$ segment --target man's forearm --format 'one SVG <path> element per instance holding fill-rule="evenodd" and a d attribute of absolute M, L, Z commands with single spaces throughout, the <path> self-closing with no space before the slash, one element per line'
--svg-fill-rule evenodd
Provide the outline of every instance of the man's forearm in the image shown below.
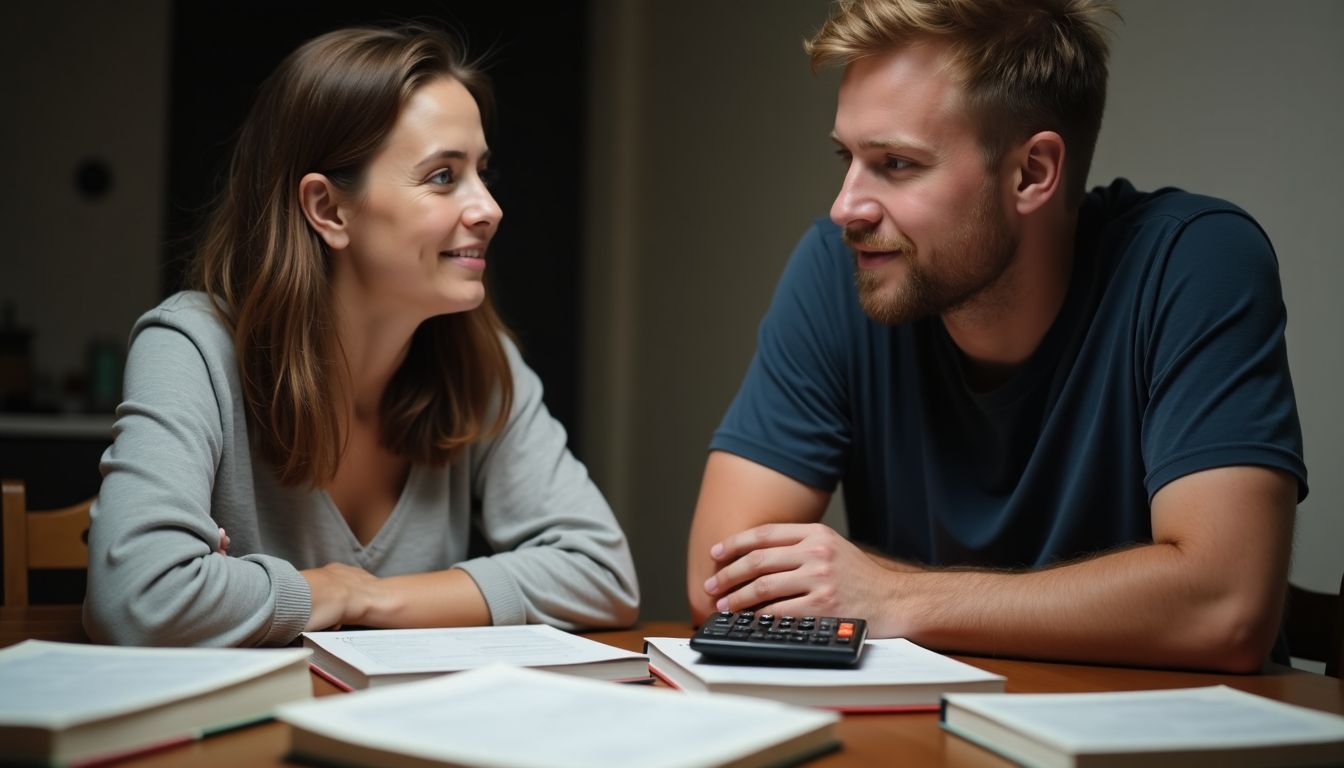
<path fill-rule="evenodd" d="M 1282 607 L 1283 584 L 1271 585 L 1249 599 L 1244 591 L 1227 589 L 1225 581 L 1192 579 L 1193 570 L 1178 546 L 1158 542 L 1052 568 L 1026 572 L 973 570 L 920 570 L 911 574 L 908 564 L 869 554 L 891 570 L 889 612 L 883 621 L 890 634 L 899 635 L 938 649 L 976 654 L 1151 666 L 1210 668 L 1246 672 L 1259 668 L 1274 640 Z"/>

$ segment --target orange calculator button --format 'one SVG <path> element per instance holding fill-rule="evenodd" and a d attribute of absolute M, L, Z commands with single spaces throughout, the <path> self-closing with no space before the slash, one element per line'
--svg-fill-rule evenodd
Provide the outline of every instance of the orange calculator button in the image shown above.
<path fill-rule="evenodd" d="M 837 631 L 837 637 L 851 637 L 854 632 L 854 624 L 846 622 L 839 625 Z"/>

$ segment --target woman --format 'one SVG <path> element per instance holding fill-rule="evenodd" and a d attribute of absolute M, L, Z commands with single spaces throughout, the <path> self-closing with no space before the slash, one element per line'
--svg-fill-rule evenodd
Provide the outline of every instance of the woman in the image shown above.
<path fill-rule="evenodd" d="M 345 624 L 390 627 L 549 623 L 566 628 L 625 625 L 634 621 L 639 594 L 627 544 L 606 502 L 565 446 L 565 433 L 544 408 L 538 378 L 525 366 L 491 306 L 482 278 L 501 212 L 483 181 L 489 157 L 481 121 L 492 105 L 488 84 L 441 32 L 412 29 L 348 29 L 321 36 L 293 52 L 267 81 L 241 131 L 221 199 L 211 218 L 196 264 L 198 291 L 176 294 L 136 322 L 114 442 L 103 458 L 104 481 L 93 510 L 85 625 L 92 639 L 126 644 L 269 645 L 289 643 L 300 632 Z M 476 533 L 494 554 L 471 558 L 467 545 Z"/>

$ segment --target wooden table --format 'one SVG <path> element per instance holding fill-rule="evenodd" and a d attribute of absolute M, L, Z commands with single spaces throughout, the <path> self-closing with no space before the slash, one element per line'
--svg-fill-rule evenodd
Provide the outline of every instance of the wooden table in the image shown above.
<path fill-rule="evenodd" d="M 1007 692 L 1074 692 L 1174 688 L 1222 684 L 1275 699 L 1344 715 L 1344 681 L 1275 665 L 1262 674 L 1245 676 L 1022 661 L 958 656 L 963 661 L 1007 677 Z M 846 715 L 837 728 L 844 748 L 808 764 L 818 767 L 894 765 L 1007 766 L 1012 764 L 939 729 L 935 713 Z M 190 745 L 126 761 L 118 765 L 139 768 L 265 766 L 293 765 L 283 760 L 288 744 L 288 727 L 275 721 L 219 735 Z M 86 643 L 76 607 L 51 607 L 0 608 L 0 648 L 30 638 Z M 590 638 L 626 649 L 641 650 L 644 636 L 687 636 L 691 626 L 675 622 L 645 622 L 635 629 L 588 633 Z M 314 675 L 315 696 L 339 694 L 333 686 Z M 617 762 L 638 764 L 638 760 L 623 755 Z"/>

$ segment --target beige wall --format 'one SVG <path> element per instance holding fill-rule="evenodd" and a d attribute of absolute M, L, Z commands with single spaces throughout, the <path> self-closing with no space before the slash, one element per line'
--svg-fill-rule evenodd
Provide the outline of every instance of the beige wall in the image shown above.
<path fill-rule="evenodd" d="M 4 119 L 0 119 L 0 148 L 5 188 L 0 195 L 0 229 L 7 243 L 0 259 L 0 299 L 13 303 L 19 324 L 39 330 L 33 341 L 34 369 L 58 382 L 67 372 L 84 369 L 86 343 L 95 337 L 123 344 L 134 318 L 157 302 L 166 143 L 169 2 L 160 0 L 107 3 L 65 0 L 45 3 L 5 3 L 0 11 L 0 92 L 5 95 Z M 108 196 L 90 203 L 77 194 L 74 178 L 82 158 L 99 157 L 112 169 L 113 181 Z"/>
<path fill-rule="evenodd" d="M 590 468 L 608 492 L 632 539 L 645 593 L 645 618 L 684 617 L 684 543 L 709 437 L 734 392 L 754 347 L 754 330 L 785 259 L 812 218 L 825 214 L 840 177 L 828 140 L 836 78 L 812 78 L 798 41 L 824 18 L 827 2 L 755 0 L 634 3 L 606 0 L 595 7 L 589 286 L 585 399 Z M 1344 79 L 1344 4 L 1325 1 L 1283 3 L 1216 0 L 1128 0 L 1120 3 L 1127 22 L 1117 26 L 1110 105 L 1092 180 L 1100 182 L 1122 173 L 1144 188 L 1172 184 L 1229 198 L 1248 208 L 1266 227 L 1278 248 L 1290 314 L 1290 351 L 1306 438 L 1313 494 L 1301 508 L 1294 577 L 1311 587 L 1337 587 L 1344 561 L 1344 432 L 1337 382 L 1344 380 L 1344 304 L 1330 295 L 1344 280 L 1344 262 L 1332 225 L 1344 209 L 1341 96 Z"/>

